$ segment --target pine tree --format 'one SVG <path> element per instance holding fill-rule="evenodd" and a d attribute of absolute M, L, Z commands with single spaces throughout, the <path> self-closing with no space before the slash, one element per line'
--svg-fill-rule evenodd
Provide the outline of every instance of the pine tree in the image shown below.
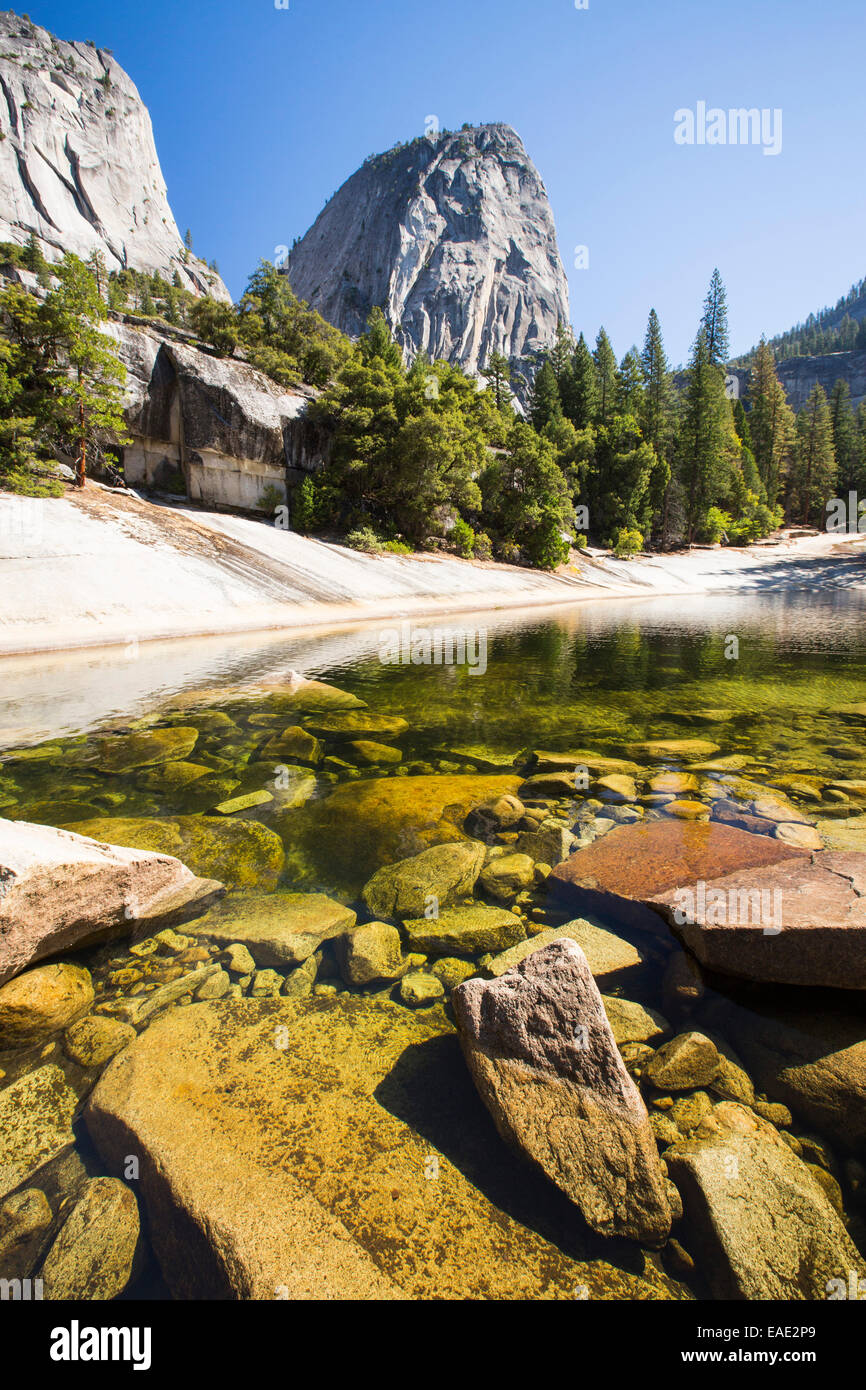
<path fill-rule="evenodd" d="M 529 413 L 532 425 L 541 434 L 547 427 L 555 425 L 562 417 L 562 407 L 555 373 L 550 361 L 545 361 L 536 374 L 532 388 Z"/>
<path fill-rule="evenodd" d="M 60 284 L 46 298 L 42 314 L 53 363 L 46 373 L 47 396 L 45 410 L 49 428 L 57 430 L 63 439 L 74 441 L 77 451 L 76 484 L 82 488 L 85 484 L 89 454 L 106 442 L 129 443 L 123 415 L 123 386 L 127 372 L 111 347 L 110 340 L 100 330 L 99 325 L 107 314 L 93 277 L 79 257 L 68 253 L 56 271 Z"/>
<path fill-rule="evenodd" d="M 594 360 L 581 333 L 573 355 L 570 377 L 566 384 L 567 390 L 562 395 L 565 413 L 577 430 L 582 430 L 591 425 L 598 414 L 598 386 Z"/>
<path fill-rule="evenodd" d="M 606 424 L 613 415 L 615 402 L 617 370 L 616 358 L 606 332 L 602 326 L 599 332 L 593 357 L 596 370 L 598 397 L 597 419 L 602 424 Z"/>
<path fill-rule="evenodd" d="M 807 525 L 823 519 L 824 505 L 834 494 L 836 470 L 831 413 L 824 388 L 816 384 L 806 404 L 798 414 L 796 424 L 797 435 L 791 493 L 791 506 L 796 518 Z"/>
<path fill-rule="evenodd" d="M 374 306 L 368 317 L 366 334 L 361 337 L 359 344 L 363 359 L 368 363 L 377 358 L 381 360 L 387 365 L 396 367 L 402 364 L 402 355 L 398 346 L 394 340 L 384 312 L 380 306 Z"/>
<path fill-rule="evenodd" d="M 486 368 L 482 371 L 482 375 L 487 379 L 493 391 L 497 409 L 502 411 L 506 405 L 510 403 L 511 395 L 509 388 L 509 383 L 511 379 L 511 368 L 508 358 L 498 352 L 493 352 L 490 357 Z"/>
<path fill-rule="evenodd" d="M 710 362 L 706 331 L 702 325 L 695 343 L 689 366 L 681 438 L 680 474 L 685 496 L 686 538 L 691 544 L 710 510 L 729 491 L 734 456 L 739 455 L 739 443 L 734 432 L 730 404 L 725 394 L 723 371 Z"/>
<path fill-rule="evenodd" d="M 643 376 L 640 356 L 635 346 L 623 358 L 617 374 L 615 396 L 615 414 L 625 416 L 632 416 L 639 422 L 643 412 L 644 403 Z"/>
<path fill-rule="evenodd" d="M 706 334 L 708 360 L 711 366 L 721 367 L 727 362 L 729 355 L 729 339 L 726 296 L 725 290 L 718 268 L 713 273 L 708 293 L 705 300 L 702 324 Z"/>
<path fill-rule="evenodd" d="M 856 426 L 849 385 L 845 379 L 838 379 L 834 386 L 829 401 L 831 417 L 838 485 L 840 496 L 846 497 L 849 491 L 856 490 Z"/>
<path fill-rule="evenodd" d="M 759 473 L 770 508 L 775 506 L 790 463 L 794 432 L 794 417 L 784 390 L 778 378 L 772 350 L 762 337 L 751 369 L 748 393 L 750 406 L 749 423 L 753 450 Z"/>
<path fill-rule="evenodd" d="M 644 393 L 640 422 L 644 436 L 659 457 L 667 457 L 671 440 L 673 405 L 671 380 L 657 312 L 653 308 L 650 312 L 641 359 Z"/>

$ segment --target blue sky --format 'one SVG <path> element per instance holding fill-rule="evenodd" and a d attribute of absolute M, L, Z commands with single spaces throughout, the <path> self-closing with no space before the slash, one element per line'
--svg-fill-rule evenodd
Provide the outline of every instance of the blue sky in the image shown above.
<path fill-rule="evenodd" d="M 136 83 L 151 112 L 160 159 L 179 226 L 192 228 L 196 252 L 217 262 L 235 297 L 258 260 L 304 233 L 328 198 L 368 155 L 421 133 L 430 114 L 445 127 L 504 119 L 518 129 L 548 188 L 570 285 L 573 323 L 592 339 L 603 322 L 619 356 L 643 337 L 648 309 L 657 307 L 672 361 L 686 358 L 712 270 L 718 264 L 727 287 L 734 352 L 834 301 L 866 273 L 866 180 L 863 176 L 866 99 L 862 69 L 866 23 L 863 0 L 753 0 L 737 6 L 689 0 L 589 0 L 585 10 L 568 0 L 290 0 L 286 10 L 268 0 L 29 0 L 31 18 L 61 36 L 109 46 Z M 703 101 L 710 107 L 781 108 L 783 141 L 777 157 L 751 145 L 679 146 L 674 141 L 674 113 Z M 589 269 L 574 269 L 575 246 L 589 247 Z"/>

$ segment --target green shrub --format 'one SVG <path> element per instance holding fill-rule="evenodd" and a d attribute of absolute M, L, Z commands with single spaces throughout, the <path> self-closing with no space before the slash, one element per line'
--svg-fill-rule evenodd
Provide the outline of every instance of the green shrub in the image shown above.
<path fill-rule="evenodd" d="M 580 551 L 582 551 L 586 549 L 588 543 L 586 534 L 581 532 L 576 535 L 574 542 L 574 548 Z"/>
<path fill-rule="evenodd" d="M 473 553 L 475 538 L 475 531 L 460 517 L 450 531 L 449 540 L 456 553 L 464 558 L 469 558 Z"/>
<path fill-rule="evenodd" d="M 731 515 L 714 506 L 709 509 L 703 522 L 698 531 L 699 538 L 703 543 L 712 544 L 720 543 L 724 534 L 731 528 Z"/>
<path fill-rule="evenodd" d="M 345 538 L 345 544 L 350 548 L 369 553 L 380 553 L 382 545 L 372 528 L 366 526 L 357 528 L 349 532 Z"/>
<path fill-rule="evenodd" d="M 484 561 L 489 561 L 492 557 L 492 545 L 489 535 L 485 532 L 475 532 L 475 537 L 473 549 L 474 556 L 477 560 Z"/>
<path fill-rule="evenodd" d="M 273 513 L 277 507 L 285 504 L 285 496 L 283 490 L 273 484 L 269 484 L 262 492 L 258 500 L 258 506 L 261 510 L 269 513 Z"/>
<path fill-rule="evenodd" d="M 621 527 L 614 546 L 614 552 L 617 558 L 624 558 L 639 553 L 643 548 L 643 538 L 640 532 L 635 529 Z"/>

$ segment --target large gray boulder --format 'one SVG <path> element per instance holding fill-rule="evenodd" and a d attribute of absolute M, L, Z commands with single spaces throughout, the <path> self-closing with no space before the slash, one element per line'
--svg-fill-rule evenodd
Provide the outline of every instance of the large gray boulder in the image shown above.
<path fill-rule="evenodd" d="M 461 1042 L 472 1077 L 503 1138 L 537 1165 L 578 1206 L 589 1226 L 598 1231 L 654 1243 L 666 1238 L 673 1218 L 647 1110 L 619 1055 L 602 1000 L 582 950 L 572 939 L 562 938 L 521 960 L 514 969 L 491 981 L 470 978 L 451 993 Z"/>
<path fill-rule="evenodd" d="M 431 360 L 447 359 L 476 374 L 496 350 L 515 360 L 553 344 L 558 322 L 570 322 L 568 288 L 545 187 L 520 138 L 509 125 L 500 123 L 426 136 L 366 161 L 332 198 L 310 230 L 290 254 L 286 268 L 294 290 L 330 322 L 353 336 L 363 331 L 372 306 L 382 305 L 408 357 L 425 351 Z"/>
<path fill-rule="evenodd" d="M 134 269 L 171 279 L 176 271 L 186 289 L 229 301 L 229 294 L 217 273 L 186 251 L 168 201 L 148 113 L 133 82 L 108 51 L 83 42 L 64 42 L 53 37 L 48 31 L 11 12 L 0 13 L 0 82 L 4 96 L 3 140 L 0 144 L 0 239 L 22 244 L 35 233 L 48 259 L 56 262 L 69 250 L 86 260 L 95 250 L 101 253 L 109 270 Z"/>

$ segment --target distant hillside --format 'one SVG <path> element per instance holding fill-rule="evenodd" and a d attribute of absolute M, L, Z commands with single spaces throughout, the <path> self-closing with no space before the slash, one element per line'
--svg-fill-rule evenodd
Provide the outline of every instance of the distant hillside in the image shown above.
<path fill-rule="evenodd" d="M 793 358 L 819 356 L 856 349 L 866 349 L 866 278 L 853 285 L 846 295 L 841 298 L 833 308 L 825 308 L 789 330 L 768 340 L 778 363 Z M 744 367 L 750 365 L 756 352 L 755 348 L 734 360 L 733 365 Z"/>

